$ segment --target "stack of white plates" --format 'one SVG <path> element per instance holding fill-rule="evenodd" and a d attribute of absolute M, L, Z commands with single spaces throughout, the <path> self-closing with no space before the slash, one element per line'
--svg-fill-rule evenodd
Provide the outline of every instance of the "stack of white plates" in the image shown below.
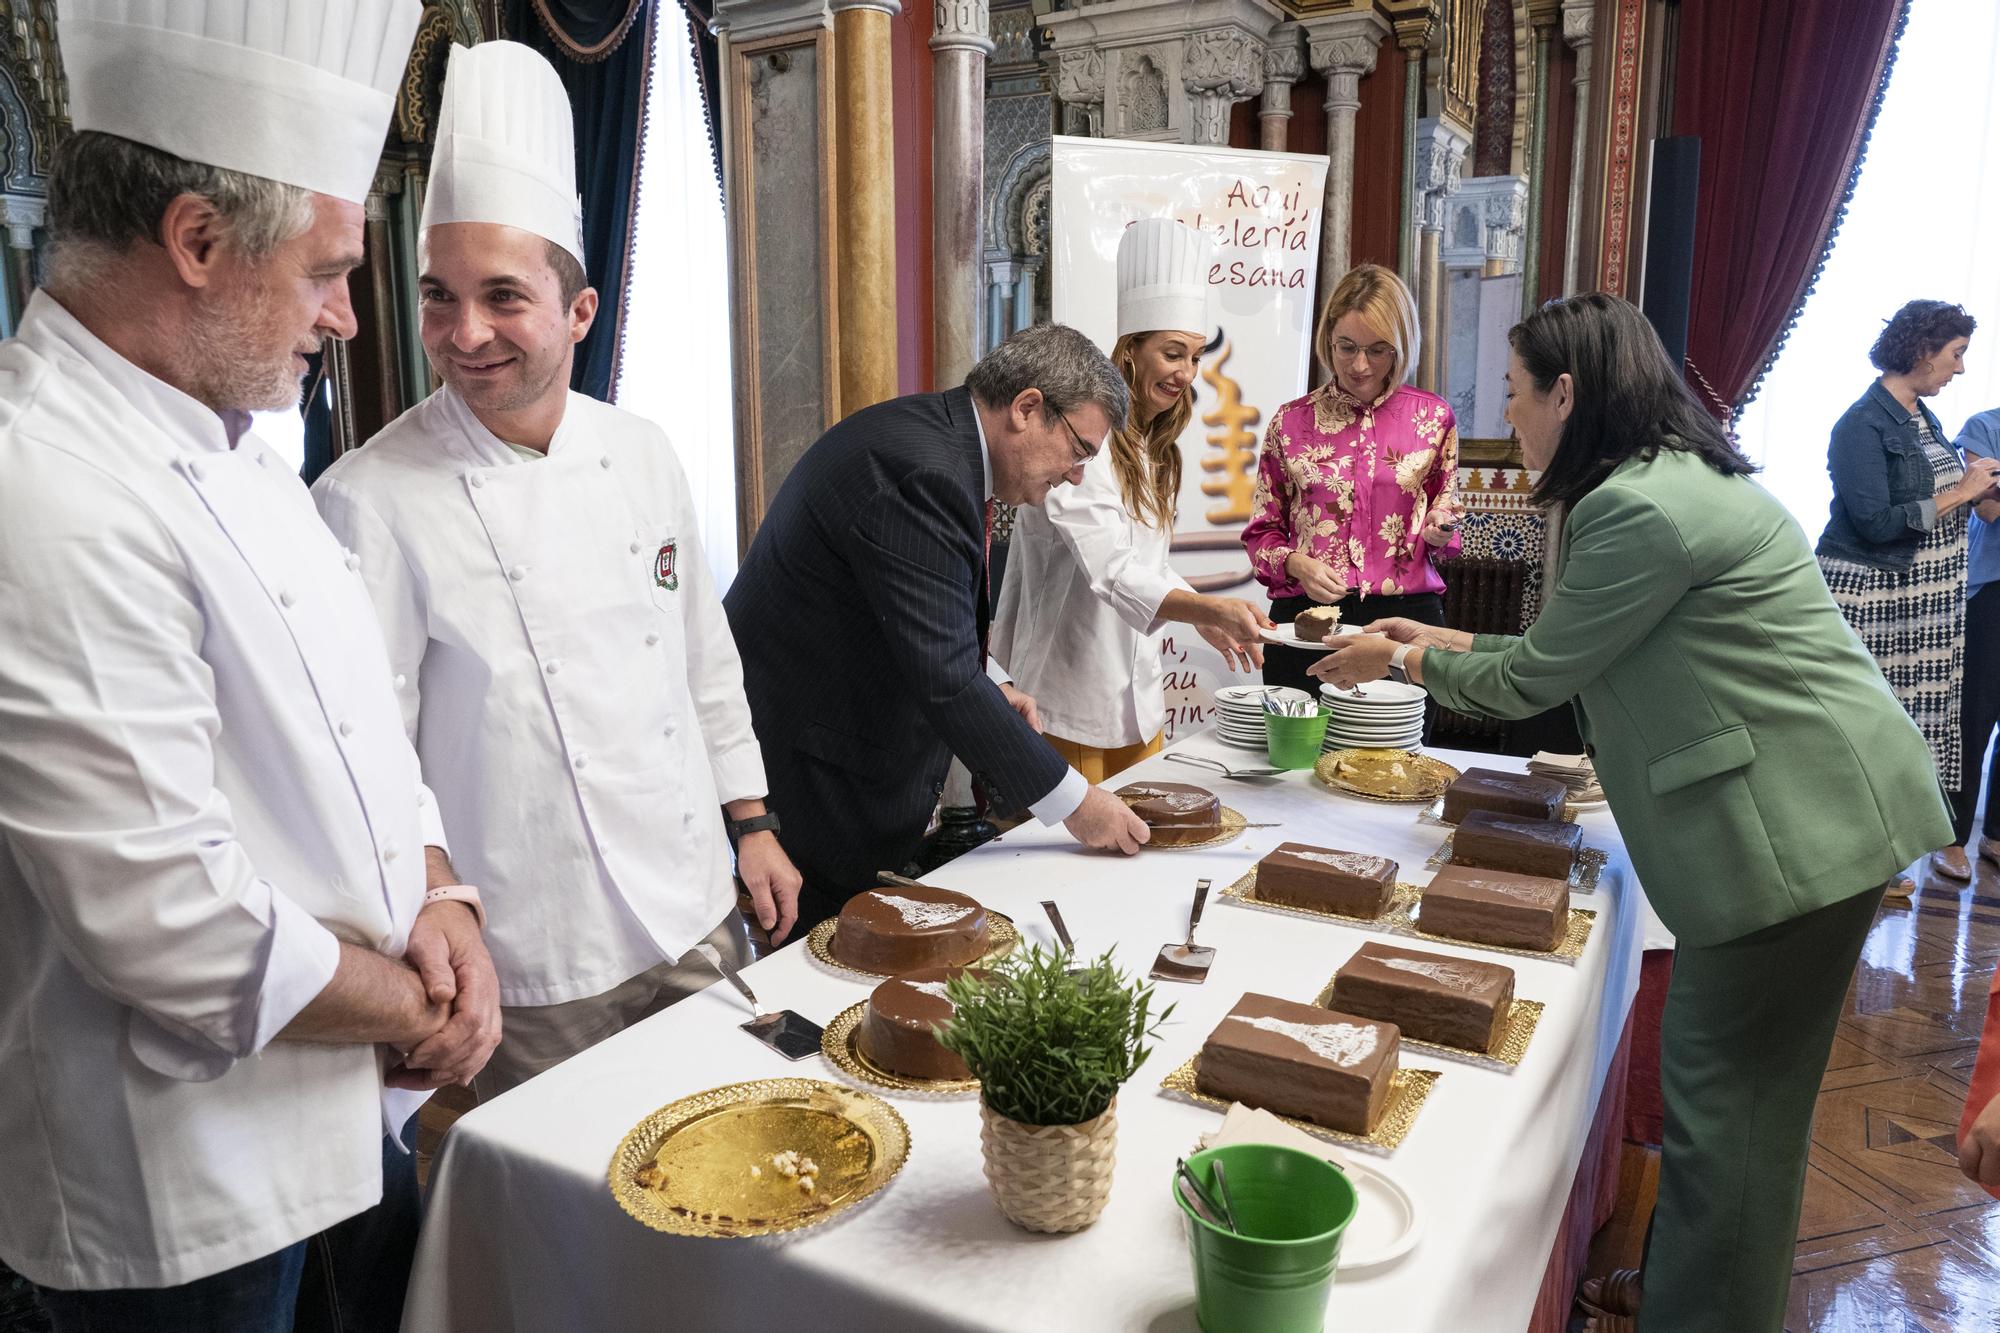
<path fill-rule="evenodd" d="M 1324 749 L 1329 750 L 1352 748 L 1394 748 L 1415 750 L 1421 748 L 1427 692 L 1420 686 L 1386 680 L 1369 682 L 1357 690 L 1340 690 L 1331 685 L 1321 686 L 1321 699 L 1331 711 Z"/>
<path fill-rule="evenodd" d="M 1221 687 L 1215 694 L 1217 708 L 1216 725 L 1217 734 L 1226 743 L 1240 748 L 1264 751 L 1267 747 L 1267 735 L 1264 720 L 1263 698 L 1268 694 L 1275 701 L 1308 702 L 1310 697 L 1304 690 L 1280 686 L 1236 685 Z"/>

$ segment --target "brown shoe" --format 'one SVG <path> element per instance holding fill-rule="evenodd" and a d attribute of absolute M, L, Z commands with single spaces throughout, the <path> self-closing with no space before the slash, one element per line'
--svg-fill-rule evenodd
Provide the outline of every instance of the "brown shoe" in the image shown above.
<path fill-rule="evenodd" d="M 1972 868 L 1963 846 L 1951 845 L 1933 852 L 1929 859 L 1932 870 L 1945 878 L 1962 883 L 1969 882 L 1972 876 Z"/>
<path fill-rule="evenodd" d="M 1984 861 L 2000 870 L 2000 846 L 1996 846 L 1996 841 L 1992 838 L 1982 836 L 1979 841 L 1977 855 L 1979 859 Z"/>
<path fill-rule="evenodd" d="M 1911 899 L 1916 889 L 1915 883 L 1907 874 L 1899 874 L 1888 882 L 1884 888 L 1885 901 L 1906 903 Z"/>
<path fill-rule="evenodd" d="M 1585 1310 L 1596 1315 L 1630 1319 L 1638 1314 L 1641 1300 L 1641 1275 L 1638 1270 L 1618 1269 L 1604 1277 L 1586 1279 L 1580 1286 L 1578 1300 Z"/>

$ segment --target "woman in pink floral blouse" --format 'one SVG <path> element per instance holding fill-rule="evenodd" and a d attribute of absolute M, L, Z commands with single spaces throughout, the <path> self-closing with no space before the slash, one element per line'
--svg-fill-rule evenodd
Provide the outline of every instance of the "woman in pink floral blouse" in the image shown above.
<path fill-rule="evenodd" d="M 1404 383 L 1418 353 L 1419 333 L 1413 298 L 1395 273 L 1370 263 L 1348 272 L 1329 296 L 1315 332 L 1315 352 L 1333 375 L 1328 384 L 1278 409 L 1265 436 L 1252 515 L 1242 537 L 1255 575 L 1273 597 L 1271 615 L 1281 626 L 1312 606 L 1338 606 L 1342 624 L 1362 624 L 1393 615 L 1442 626 L 1444 583 L 1433 561 L 1437 553 L 1457 550 L 1459 513 L 1454 490 L 1458 445 L 1454 414 L 1443 399 Z M 1316 659 L 1308 653 L 1283 650 L 1265 653 L 1264 680 L 1317 692 L 1305 669 Z"/>

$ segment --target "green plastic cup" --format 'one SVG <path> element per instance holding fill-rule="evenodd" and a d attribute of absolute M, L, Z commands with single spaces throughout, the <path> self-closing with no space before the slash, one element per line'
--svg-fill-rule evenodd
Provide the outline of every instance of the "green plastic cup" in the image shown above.
<path fill-rule="evenodd" d="M 1295 718 L 1266 713 L 1267 753 L 1272 766 L 1287 769 L 1308 769 L 1314 767 L 1320 756 L 1331 711 L 1322 706 L 1314 716 Z"/>
<path fill-rule="evenodd" d="M 1214 1198 L 1213 1161 L 1222 1162 L 1237 1234 L 1204 1221 L 1190 1208 L 1177 1181 L 1171 1188 L 1186 1222 L 1196 1282 L 1198 1320 L 1205 1333 L 1317 1333 L 1324 1328 L 1325 1312 L 1344 1233 L 1356 1214 L 1359 1196 L 1343 1172 L 1322 1158 L 1293 1148 L 1259 1144 L 1238 1144 L 1203 1150 L 1188 1159 L 1190 1170 Z"/>

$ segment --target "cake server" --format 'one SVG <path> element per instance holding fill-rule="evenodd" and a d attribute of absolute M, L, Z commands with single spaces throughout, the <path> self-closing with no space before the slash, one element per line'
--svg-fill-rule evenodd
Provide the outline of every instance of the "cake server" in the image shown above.
<path fill-rule="evenodd" d="M 1204 981 L 1216 954 L 1213 946 L 1196 946 L 1195 935 L 1210 886 L 1210 880 L 1205 878 L 1198 881 L 1191 911 L 1187 936 L 1184 943 L 1163 945 L 1155 959 L 1150 975 L 1157 979 L 1198 984 Z"/>
<path fill-rule="evenodd" d="M 694 947 L 750 1004 L 753 1011 L 753 1019 L 738 1026 L 788 1060 L 797 1061 L 819 1053 L 822 1047 L 823 1027 L 789 1008 L 766 1014 L 752 990 L 733 966 L 711 945 L 704 942 Z"/>
<path fill-rule="evenodd" d="M 1075 946 L 1057 906 L 1053 900 L 1043 900 L 1041 904 L 1053 927 L 1057 936 L 1065 951 L 1074 956 Z"/>
<path fill-rule="evenodd" d="M 1226 777 L 1239 780 L 1258 778 L 1270 778 L 1283 776 L 1288 770 L 1268 767 L 1231 768 L 1218 760 L 1205 756 L 1177 753 L 1164 755 L 1166 759 L 1218 772 Z"/>

